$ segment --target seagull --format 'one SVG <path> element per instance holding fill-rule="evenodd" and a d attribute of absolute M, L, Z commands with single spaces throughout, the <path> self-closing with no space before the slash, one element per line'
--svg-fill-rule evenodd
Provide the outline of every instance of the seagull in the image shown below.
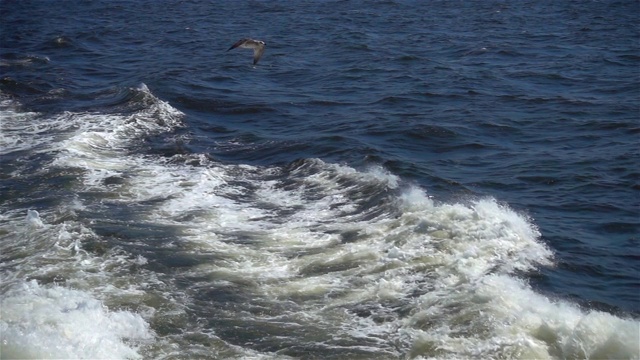
<path fill-rule="evenodd" d="M 259 60 L 264 52 L 266 43 L 264 41 L 256 40 L 248 38 L 243 38 L 232 45 L 227 51 L 231 50 L 238 47 L 243 48 L 249 48 L 254 50 L 253 64 L 256 65 Z"/>

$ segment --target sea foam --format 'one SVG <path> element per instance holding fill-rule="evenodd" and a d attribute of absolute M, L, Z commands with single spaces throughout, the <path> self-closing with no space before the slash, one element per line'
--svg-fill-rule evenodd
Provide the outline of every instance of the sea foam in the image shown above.
<path fill-rule="evenodd" d="M 0 336 L 2 345 L 0 357 L 9 359 L 14 358 L 58 358 L 131 359 L 142 358 L 138 352 L 138 345 L 153 338 L 149 326 L 141 316 L 127 311 L 111 311 L 99 301 L 87 293 L 55 285 L 43 286 L 33 280 L 15 287 L 4 295 L 0 307 Z"/>

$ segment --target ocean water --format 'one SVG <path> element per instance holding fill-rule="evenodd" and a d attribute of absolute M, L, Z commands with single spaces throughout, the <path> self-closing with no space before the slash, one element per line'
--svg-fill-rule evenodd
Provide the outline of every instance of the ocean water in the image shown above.
<path fill-rule="evenodd" d="M 215 1 L 33 1 L 0 1 L 0 358 L 185 359 L 597 359 L 639 359 L 640 347 L 640 2 L 636 1 Z M 225 51 L 242 36 L 266 41 L 266 53 L 255 67 L 250 50 Z"/>

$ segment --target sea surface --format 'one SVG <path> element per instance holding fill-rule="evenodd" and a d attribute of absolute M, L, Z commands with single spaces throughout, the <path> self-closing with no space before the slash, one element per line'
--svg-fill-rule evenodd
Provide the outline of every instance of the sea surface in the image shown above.
<path fill-rule="evenodd" d="M 639 359 L 640 351 L 640 1 L 430 1 L 384 0 L 271 1 L 203 0 L 89 1 L 1 0 L 0 9 L 0 358 L 200 359 Z M 254 67 L 251 49 L 226 50 L 244 36 L 266 41 L 266 53 Z"/>

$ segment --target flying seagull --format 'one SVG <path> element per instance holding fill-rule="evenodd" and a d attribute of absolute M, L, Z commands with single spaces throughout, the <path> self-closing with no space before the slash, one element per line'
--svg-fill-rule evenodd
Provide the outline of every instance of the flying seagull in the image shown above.
<path fill-rule="evenodd" d="M 254 66 L 259 61 L 265 49 L 265 42 L 248 38 L 245 38 L 238 41 L 231 46 L 227 51 L 229 51 L 237 47 L 253 49 L 254 53 L 253 62 Z"/>

